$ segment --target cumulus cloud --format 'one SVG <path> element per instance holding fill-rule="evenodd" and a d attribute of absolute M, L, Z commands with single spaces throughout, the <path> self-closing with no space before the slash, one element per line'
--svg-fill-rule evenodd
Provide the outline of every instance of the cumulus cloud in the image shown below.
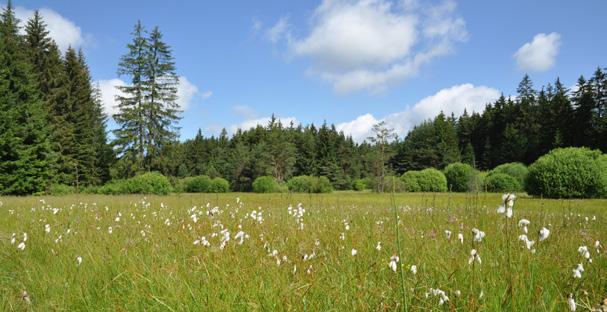
<path fill-rule="evenodd" d="M 308 72 L 330 83 L 338 94 L 362 90 L 374 92 L 381 91 L 394 83 L 414 76 L 422 66 L 435 58 L 452 52 L 454 44 L 468 38 L 464 20 L 455 14 L 456 6 L 454 0 L 446 0 L 437 5 L 423 5 L 414 1 L 404 1 L 400 5 L 388 0 L 324 0 L 315 10 L 310 20 L 310 31 L 305 37 L 297 37 L 292 34 L 287 20 L 283 17 L 267 32 L 269 41 L 276 43 L 284 38 L 289 52 L 294 56 L 310 59 L 312 66 Z"/>
<path fill-rule="evenodd" d="M 483 110 L 486 104 L 495 101 L 500 95 L 499 91 L 490 87 L 480 86 L 475 86 L 471 84 L 462 84 L 453 86 L 449 88 L 443 89 L 432 95 L 422 99 L 415 104 L 402 111 L 390 114 L 383 118 L 379 119 L 370 114 L 364 114 L 349 122 L 345 122 L 337 125 L 336 128 L 348 135 L 351 135 L 355 141 L 361 142 L 371 135 L 371 130 L 373 125 L 381 121 L 385 121 L 388 127 L 393 128 L 401 139 L 416 125 L 437 115 L 442 111 L 447 115 L 454 114 L 461 115 L 465 109 L 470 113 L 475 111 L 479 112 Z"/>
<path fill-rule="evenodd" d="M 195 96 L 199 94 L 199 90 L 197 86 L 192 83 L 184 76 L 179 76 L 179 84 L 177 88 L 177 94 L 178 96 L 177 103 L 181 110 L 185 111 L 189 106 Z M 212 92 L 208 94 L 209 98 L 212 94 Z"/>
<path fill-rule="evenodd" d="M 74 48 L 80 48 L 86 41 L 86 37 L 82 32 L 79 26 L 78 26 L 73 22 L 53 10 L 45 8 L 40 8 L 39 12 L 47 26 L 50 36 L 54 39 L 61 51 L 65 51 L 70 46 Z M 34 14 L 34 10 L 21 7 L 15 7 L 15 13 L 16 17 L 21 20 L 20 26 L 22 26 L 21 31 L 24 32 L 23 28 L 27 22 Z"/>
<path fill-rule="evenodd" d="M 127 85 L 127 83 L 118 78 L 113 79 L 96 81 L 100 90 L 104 111 L 109 117 L 118 112 L 116 96 L 123 95 L 117 87 Z M 181 110 L 186 111 L 190 104 L 199 92 L 198 87 L 192 83 L 184 76 L 180 76 L 177 91 L 178 98 L 177 103 Z M 201 95 L 203 99 L 211 96 L 213 92 L 207 91 Z"/>
<path fill-rule="evenodd" d="M 541 33 L 534 36 L 533 41 L 526 43 L 518 49 L 514 56 L 519 69 L 527 71 L 537 71 L 535 72 L 545 71 L 553 67 L 561 44 L 561 37 L 559 33 L 553 32 L 549 34 Z"/>
<path fill-rule="evenodd" d="M 249 119 L 242 122 L 238 124 L 230 126 L 230 129 L 232 133 L 236 132 L 239 129 L 246 130 L 257 127 L 259 125 L 266 126 L 270 123 L 271 117 L 260 117 L 262 118 Z M 294 117 L 274 117 L 279 121 L 286 127 L 290 126 L 291 122 L 295 126 L 299 125 L 299 121 Z"/>

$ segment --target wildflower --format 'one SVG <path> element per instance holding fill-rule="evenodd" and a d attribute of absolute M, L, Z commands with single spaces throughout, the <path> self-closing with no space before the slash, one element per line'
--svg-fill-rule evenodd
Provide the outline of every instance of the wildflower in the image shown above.
<path fill-rule="evenodd" d="M 439 305 L 442 306 L 445 302 L 449 301 L 449 299 L 445 292 L 439 289 L 430 288 L 429 290 L 430 291 L 425 294 L 427 298 L 429 295 L 438 296 L 439 298 Z"/>
<path fill-rule="evenodd" d="M 587 246 L 580 246 L 578 249 L 578 253 L 584 257 L 586 259 L 590 259 L 590 253 Z"/>
<path fill-rule="evenodd" d="M 18 244 L 17 248 L 23 251 L 25 248 L 26 247 L 25 242 L 22 242 Z"/>
<path fill-rule="evenodd" d="M 462 245 L 464 242 L 464 237 L 462 233 L 459 233 L 458 235 L 458 239 Z"/>
<path fill-rule="evenodd" d="M 470 266 L 475 260 L 480 264 L 482 263 L 481 259 L 476 249 L 472 249 L 470 253 L 470 256 L 468 262 Z"/>
<path fill-rule="evenodd" d="M 351 255 L 354 256 L 356 256 L 358 252 L 357 250 L 353 248 L 351 251 Z"/>
<path fill-rule="evenodd" d="M 472 230 L 473 236 L 473 240 L 476 242 L 481 242 L 482 240 L 485 236 L 485 232 L 478 230 L 480 229 L 473 228 Z"/>
<path fill-rule="evenodd" d="M 79 255 L 76 259 L 77 265 L 80 265 L 82 262 L 82 257 L 80 256 Z"/>
<path fill-rule="evenodd" d="M 528 232 L 528 228 L 527 228 L 530 223 L 530 221 L 526 219 L 522 219 L 518 221 L 518 226 L 522 228 L 523 231 L 526 235 Z"/>
<path fill-rule="evenodd" d="M 382 245 L 381 247 L 381 242 L 378 242 L 376 246 L 376 250 L 379 251 L 381 251 Z"/>
<path fill-rule="evenodd" d="M 26 304 L 30 305 L 31 303 L 30 297 L 29 296 L 27 292 L 28 291 L 23 290 L 22 294 L 22 298 L 25 302 Z"/>
<path fill-rule="evenodd" d="M 418 274 L 417 273 L 417 266 L 415 265 L 411 265 L 410 268 L 411 273 L 414 275 Z"/>
<path fill-rule="evenodd" d="M 580 271 L 576 268 L 572 270 L 573 276 L 573 278 L 580 278 L 582 277 L 581 273 L 583 272 Z"/>
<path fill-rule="evenodd" d="M 535 243 L 535 241 L 531 240 L 528 239 L 527 235 L 523 234 L 519 236 L 519 240 L 524 242 L 525 244 L 527 249 L 532 250 L 532 248 Z"/>
<path fill-rule="evenodd" d="M 108 228 L 108 233 L 111 235 L 113 231 L 113 229 L 110 225 Z"/>
<path fill-rule="evenodd" d="M 449 239 L 450 239 L 452 232 L 449 230 L 445 230 L 445 234 L 448 240 Z"/>
<path fill-rule="evenodd" d="M 577 306 L 574 298 L 572 293 L 571 292 L 568 296 L 567 303 L 568 306 L 570 311 L 576 311 Z"/>
<path fill-rule="evenodd" d="M 50 233 L 51 229 L 51 228 L 49 224 L 45 224 L 45 228 L 44 226 L 45 229 L 44 229 L 46 233 Z"/>
<path fill-rule="evenodd" d="M 542 227 L 542 228 L 539 232 L 539 241 L 542 241 L 548 238 L 550 234 L 550 230 L 544 227 Z"/>
<path fill-rule="evenodd" d="M 393 255 L 390 259 L 389 266 L 389 268 L 396 272 L 397 268 L 397 264 L 399 261 L 399 257 L 397 255 Z"/>
<path fill-rule="evenodd" d="M 340 233 L 340 235 L 339 239 L 341 240 L 345 240 L 345 233 L 341 232 L 343 233 Z"/>
<path fill-rule="evenodd" d="M 12 233 L 11 239 L 10 241 L 11 245 L 14 245 L 16 241 L 16 234 L 14 233 Z"/>

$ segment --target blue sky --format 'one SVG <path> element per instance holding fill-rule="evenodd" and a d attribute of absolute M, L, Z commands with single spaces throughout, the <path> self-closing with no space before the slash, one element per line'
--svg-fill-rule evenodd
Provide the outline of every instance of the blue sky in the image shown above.
<path fill-rule="evenodd" d="M 580 74 L 590 76 L 597 66 L 607 67 L 607 43 L 604 39 L 606 1 L 503 1 L 327 0 L 305 1 L 114 1 L 14 1 L 20 17 L 27 17 L 33 9 L 41 9 L 56 39 L 64 46 L 70 44 L 84 49 L 94 79 L 102 85 L 105 103 L 110 111 L 114 85 L 129 80 L 116 75 L 117 60 L 125 51 L 134 23 L 140 19 L 148 29 L 158 26 L 173 49 L 179 74 L 182 78 L 181 103 L 185 109 L 180 126 L 182 139 L 191 138 L 200 127 L 205 135 L 217 134 L 223 126 L 229 131 L 262 122 L 273 113 L 286 121 L 321 124 L 325 120 L 359 140 L 365 138 L 374 123 L 384 120 L 402 136 L 415 124 L 442 111 L 460 113 L 463 109 L 478 110 L 501 93 L 514 94 L 518 82 L 527 71 L 537 87 L 560 77 L 567 86 L 573 85 Z"/>

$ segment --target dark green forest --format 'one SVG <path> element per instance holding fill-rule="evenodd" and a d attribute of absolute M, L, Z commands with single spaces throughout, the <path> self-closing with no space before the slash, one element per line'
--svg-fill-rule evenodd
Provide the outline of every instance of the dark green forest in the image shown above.
<path fill-rule="evenodd" d="M 505 163 L 519 162 L 528 165 L 557 147 L 586 147 L 607 153 L 607 71 L 599 67 L 593 72 L 579 77 L 575 90 L 570 90 L 558 79 L 546 86 L 534 86 L 529 76 L 522 77 L 515 96 L 503 96 L 493 103 L 487 103 L 483 112 L 466 112 L 460 116 L 441 114 L 416 126 L 403 138 L 398 138 L 383 124 L 375 125 L 374 136 L 359 144 L 330 124 L 298 126 L 284 124 L 274 118 L 266 125 L 228 135 L 225 129 L 217 136 L 205 136 L 200 129 L 194 138 L 179 141 L 179 109 L 176 104 L 178 79 L 175 60 L 159 29 L 147 30 L 139 21 L 132 31 L 132 41 L 126 45 L 123 57 L 117 61 L 117 72 L 130 83 L 120 89 L 124 95 L 118 98 L 119 113 L 112 117 L 118 126 L 109 134 L 98 88 L 93 83 L 83 52 L 70 48 L 62 53 L 51 38 L 43 20 L 37 12 L 25 25 L 21 33 L 10 1 L 0 15 L 0 194 L 23 195 L 48 192 L 55 185 L 65 185 L 80 191 L 100 186 L 114 180 L 127 179 L 146 172 L 158 172 L 175 179 L 202 175 L 225 178 L 233 191 L 250 191 L 256 178 L 270 175 L 280 183 L 296 176 L 326 177 L 336 190 L 354 189 L 360 179 L 383 179 L 388 176 L 400 176 L 407 171 L 431 168 L 443 169 L 452 163 L 461 162 L 480 170 L 488 170 Z"/>

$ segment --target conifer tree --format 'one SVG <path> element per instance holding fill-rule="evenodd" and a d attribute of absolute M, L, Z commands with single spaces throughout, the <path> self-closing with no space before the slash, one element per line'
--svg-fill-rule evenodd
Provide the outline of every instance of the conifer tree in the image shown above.
<path fill-rule="evenodd" d="M 21 195 L 44 191 L 49 184 L 52 173 L 51 169 L 52 153 L 48 139 L 48 126 L 34 76 L 26 55 L 24 42 L 18 34 L 19 26 L 10 0 L 0 16 L 0 193 Z"/>

